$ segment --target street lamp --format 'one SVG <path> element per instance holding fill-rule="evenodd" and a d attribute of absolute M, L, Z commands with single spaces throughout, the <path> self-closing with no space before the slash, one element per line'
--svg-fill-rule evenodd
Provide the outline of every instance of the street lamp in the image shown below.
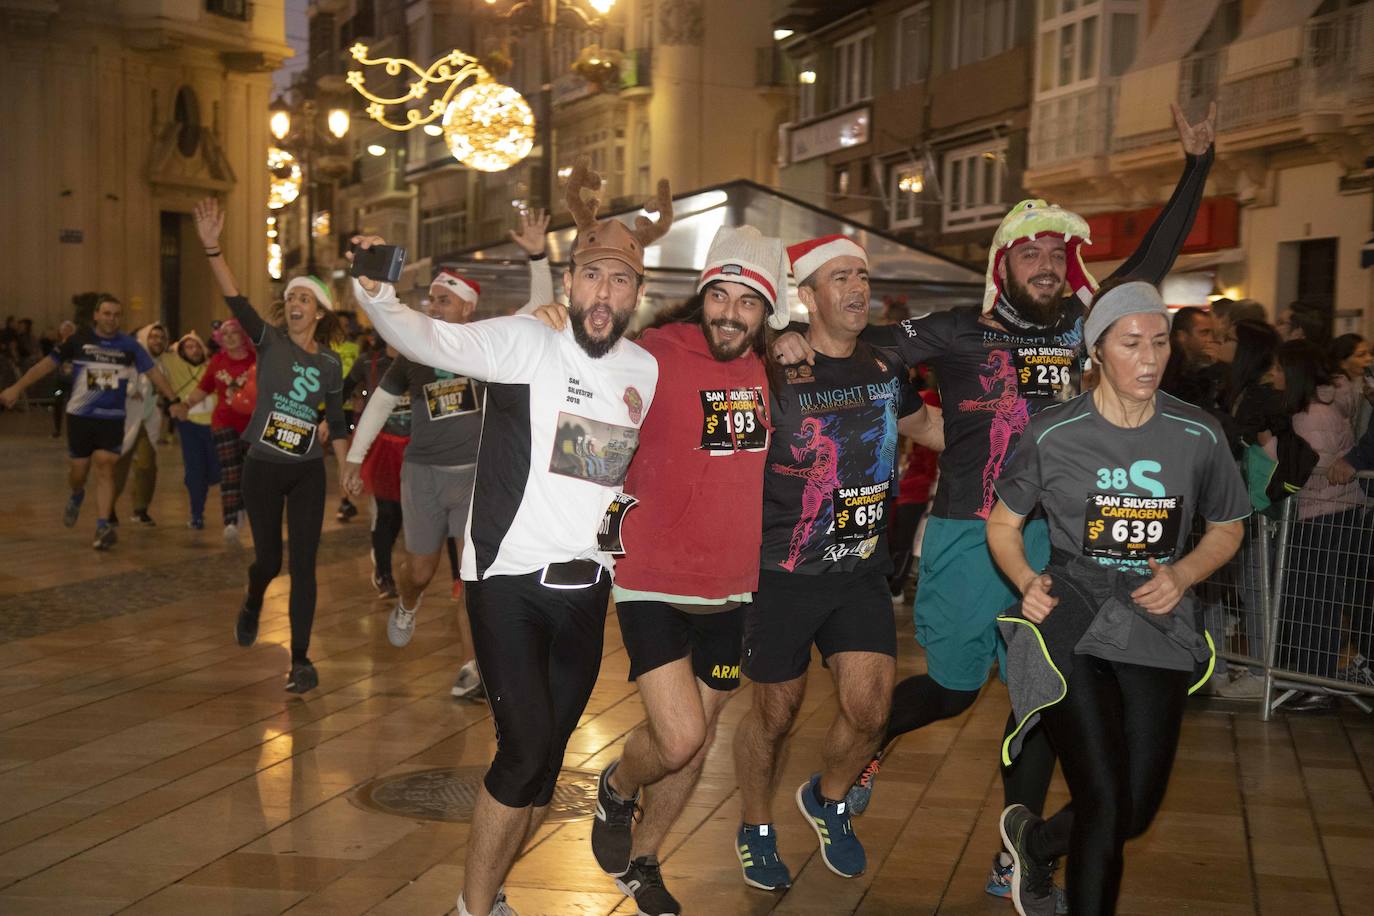
<path fill-rule="evenodd" d="M 315 251 L 315 217 L 313 207 L 315 172 L 315 156 L 317 145 L 342 140 L 349 130 L 351 116 L 345 108 L 333 107 L 327 111 L 321 125 L 320 110 L 313 98 L 304 98 L 294 110 L 280 95 L 270 107 L 269 128 L 283 151 L 294 150 L 303 167 L 301 182 L 304 190 L 306 262 L 306 271 L 313 276 L 316 272 Z M 269 151 L 269 168 L 272 161 L 273 152 Z"/>

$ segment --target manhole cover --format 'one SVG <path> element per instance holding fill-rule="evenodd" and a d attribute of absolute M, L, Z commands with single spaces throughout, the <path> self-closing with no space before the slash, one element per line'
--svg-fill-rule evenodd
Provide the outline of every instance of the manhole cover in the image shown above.
<path fill-rule="evenodd" d="M 457 822 L 470 822 L 479 787 L 486 772 L 486 767 L 442 767 L 404 773 L 375 779 L 361 786 L 353 796 L 358 804 L 367 809 L 409 818 Z M 595 808 L 598 772 L 591 770 L 564 768 L 560 772 L 546 820 L 558 822 L 575 820 L 591 816 Z"/>

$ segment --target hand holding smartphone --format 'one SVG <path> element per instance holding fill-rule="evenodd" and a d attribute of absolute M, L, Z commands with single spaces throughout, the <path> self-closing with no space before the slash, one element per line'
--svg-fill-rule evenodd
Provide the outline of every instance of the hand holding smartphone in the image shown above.
<path fill-rule="evenodd" d="M 382 282 L 395 283 L 399 280 L 405 263 L 406 251 L 405 247 L 390 245 L 375 245 L 361 249 L 356 243 L 351 247 L 352 259 L 350 274 L 353 278 L 363 277 Z"/>

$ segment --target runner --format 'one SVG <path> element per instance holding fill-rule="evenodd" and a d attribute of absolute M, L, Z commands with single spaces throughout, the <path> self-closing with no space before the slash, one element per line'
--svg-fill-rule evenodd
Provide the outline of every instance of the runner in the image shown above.
<path fill-rule="evenodd" d="M 211 358 L 197 387 L 185 401 L 192 410 L 209 397 L 214 397 L 214 409 L 211 419 L 211 428 L 218 466 L 225 542 L 231 546 L 239 545 L 239 521 L 243 507 L 241 487 L 243 462 L 249 448 L 244 436 L 256 403 L 256 350 L 237 320 L 231 318 L 219 323 L 211 337 L 221 347 Z"/>
<path fill-rule="evenodd" d="M 669 229 L 672 204 L 666 181 L 646 209 L 662 214 L 658 224 L 640 216 L 633 231 L 615 219 L 595 221 L 595 203 L 583 203 L 580 190 L 602 186 L 582 159 L 569 179 L 567 195 L 579 231 L 564 285 L 569 292 L 571 328 L 558 334 L 526 315 L 459 324 L 441 322 L 405 308 L 388 285 L 365 279 L 354 282 L 355 294 L 385 338 L 412 361 L 487 382 L 486 406 L 462 565 L 476 652 L 497 727 L 497 752 L 478 795 L 469 836 L 458 914 L 512 914 L 501 885 L 516 855 L 541 822 L 552 797 L 567 740 L 576 727 L 599 671 L 613 557 L 598 531 L 615 506 L 659 372 L 652 356 L 622 336 L 635 310 L 643 278 L 643 249 Z M 593 439 L 604 473 L 594 475 L 573 454 L 576 441 Z M 378 237 L 358 238 L 360 247 L 383 243 Z"/>
<path fill-rule="evenodd" d="M 243 471 L 243 496 L 253 534 L 255 558 L 248 571 L 248 588 L 234 628 L 239 645 L 247 647 L 256 641 L 263 596 L 282 565 L 282 518 L 285 511 L 290 553 L 291 667 L 285 690 L 300 694 L 318 686 L 318 675 L 308 656 L 316 599 L 315 565 L 323 519 L 326 479 L 322 449 L 318 440 L 319 400 L 323 396 L 332 447 L 342 475 L 347 444 L 342 407 L 342 374 L 338 358 L 328 349 L 328 339 L 336 326 L 327 289 L 316 280 L 299 276 L 286 284 L 285 330 L 267 324 L 242 294 L 218 246 L 224 218 L 217 199 L 207 198 L 195 206 L 195 224 L 215 277 L 231 311 L 258 351 L 257 384 L 260 394 L 244 437 L 250 444 Z"/>
<path fill-rule="evenodd" d="M 1007 681 L 1017 724 L 1003 748 L 1008 761 L 1029 721 L 1039 715 L 1060 758 L 1072 803 L 1046 822 L 1020 804 L 1010 804 L 1001 815 L 1001 834 L 1014 859 L 1013 902 L 1023 916 L 1055 913 L 1051 862 L 1066 853 L 1068 912 L 1078 914 L 1114 914 L 1122 874 L 1124 842 L 1148 829 L 1167 787 L 1187 695 L 1207 680 L 1216 655 L 1209 637 L 1195 629 L 1197 606 L 1191 587 L 1232 558 L 1241 543 L 1250 500 L 1221 428 L 1207 412 L 1164 393 L 1158 387 L 1169 356 L 1169 315 L 1155 286 L 1138 280 L 1106 288 L 1098 295 L 1084 327 L 1084 342 L 1101 376 L 1096 389 L 1037 415 L 997 484 L 998 501 L 987 522 L 987 540 L 999 569 L 1021 594 L 1020 613 L 999 618 L 1007 648 Z M 1052 555 L 1048 568 L 1030 565 L 1020 529 L 1038 504 L 1048 517 Z M 1207 521 L 1206 532 L 1191 552 L 1184 547 L 1195 514 Z"/>
<path fill-rule="evenodd" d="M 400 355 L 387 371 L 360 419 L 349 454 L 346 484 L 350 492 L 361 492 L 364 460 L 370 459 L 381 421 L 403 400 L 411 405 L 411 440 L 400 468 L 400 495 L 408 561 L 400 583 L 400 596 L 388 622 L 388 638 L 394 646 L 406 646 L 413 635 L 421 598 L 435 575 L 447 538 L 462 538 L 466 524 L 482 426 L 481 389 L 471 380 L 448 371 L 416 364 Z M 521 229 L 510 236 L 529 256 L 530 298 L 522 312 L 553 300 L 552 278 L 544 251 L 548 217 L 542 210 L 521 215 Z M 449 268 L 438 272 L 429 289 L 431 317 L 459 325 L 471 320 L 479 301 L 480 287 Z M 452 692 L 455 697 L 481 699 L 481 680 L 471 656 L 461 667 Z M 464 644 L 470 652 L 473 640 L 465 608 L 460 604 L 458 618 Z"/>
<path fill-rule="evenodd" d="M 115 504 L 112 508 L 110 523 L 117 526 L 117 504 L 133 471 L 133 485 L 131 492 L 132 518 L 143 526 L 156 526 L 148 512 L 155 490 L 157 478 L 157 462 L 156 445 L 162 433 L 163 417 L 151 384 L 145 376 L 132 381 L 128 387 L 125 420 L 124 439 L 120 457 L 115 468 Z M 167 331 L 161 323 L 155 322 L 139 328 L 134 337 L 166 375 L 161 361 L 167 350 Z"/>
<path fill-rule="evenodd" d="M 679 914 L 682 908 L 665 888 L 657 856 L 665 836 L 685 808 L 714 739 L 718 715 L 739 682 L 743 611 L 757 585 L 764 467 L 770 426 L 764 342 L 765 319 L 781 328 L 787 324 L 786 265 L 782 240 L 764 237 L 752 227 L 718 229 L 692 298 L 657 319 L 636 341 L 657 358 L 660 370 L 655 409 L 641 428 L 640 447 L 626 480 L 625 492 L 638 501 L 619 527 L 626 555 L 618 561 L 613 592 L 620 629 L 647 719 L 630 734 L 621 757 L 602 770 L 590 844 L 597 862 L 636 903 L 640 913 Z M 537 313 L 561 331 L 567 311 L 550 305 Z M 642 821 L 631 828 L 643 792 Z"/>
<path fill-rule="evenodd" d="M 985 522 L 995 500 L 993 485 L 1034 413 L 1079 393 L 1082 368 L 1082 314 L 1095 285 L 1080 256 L 1089 231 L 1082 217 L 1038 200 L 1021 201 L 1001 223 L 990 250 L 983 309 L 958 308 L 868 331 L 865 340 L 897 347 L 908 363 L 925 363 L 935 369 L 949 447 L 940 458 L 940 480 L 923 540 L 914 612 L 917 640 L 925 648 L 927 672 L 897 684 L 882 749 L 900 735 L 963 712 L 973 704 L 1003 646 L 997 634 L 995 616 L 1016 601 L 1016 591 L 996 571 L 986 545 Z M 1175 105 L 1173 111 L 1186 162 L 1179 184 L 1138 248 L 1112 275 L 1158 282 L 1168 273 L 1192 225 L 1213 156 L 1215 106 L 1204 121 L 1190 126 Z M 1054 752 L 1039 730 L 1032 732 L 1016 765 L 1002 770 L 1006 800 L 1041 812 L 1054 767 Z M 1031 564 L 1043 566 L 1049 559 L 1048 533 L 1043 519 L 1031 519 L 1023 531 Z M 1011 858 L 1003 851 L 995 855 L 985 889 L 997 897 L 1010 894 Z M 866 809 L 882 754 L 875 756 L 847 797 L 855 814 Z M 784 343 L 780 362 L 794 362 L 805 353 Z"/>
<path fill-rule="evenodd" d="M 344 490 L 356 497 L 366 488 L 372 495 L 371 543 L 369 553 L 372 566 L 371 581 L 380 598 L 396 598 L 398 593 L 393 573 L 392 551 L 403 525 L 400 484 L 402 459 L 411 436 L 411 398 L 407 395 L 391 400 L 386 412 L 373 410 L 373 425 L 366 436 L 367 442 L 358 450 L 367 406 L 380 395 L 381 379 L 400 355 L 394 348 L 383 343 L 360 354 L 344 384 L 343 400 L 347 403 L 356 397 L 365 405 L 351 441 L 343 485 Z"/>
<path fill-rule="evenodd" d="M 198 399 L 198 404 L 188 409 L 187 418 L 177 424 L 177 436 L 182 452 L 184 468 L 184 482 L 190 501 L 190 517 L 188 528 L 201 531 L 204 526 L 204 510 L 209 487 L 219 479 L 219 472 L 211 425 L 215 400 Z M 179 340 L 173 349 L 164 354 L 160 362 L 175 393 L 188 403 L 207 372 L 206 349 L 196 331 L 190 331 Z"/>
<path fill-rule="evenodd" d="M 788 248 L 799 297 L 812 318 L 806 338 L 815 351 L 814 364 L 789 367 L 773 394 L 773 429 L 764 481 L 762 559 L 757 590 L 744 615 L 743 670 L 753 683 L 753 705 L 735 732 L 735 767 L 743 804 L 743 821 L 736 844 L 746 883 L 770 891 L 790 886 L 791 874 L 778 855 L 771 805 L 782 749 L 802 700 L 813 642 L 835 678 L 840 707 L 825 740 L 822 771 L 797 788 L 796 803 L 816 833 L 825 865 L 841 877 L 856 877 L 866 866 L 865 853 L 852 828 L 845 793 L 878 746 L 887 715 L 895 669 L 896 637 L 886 576 L 892 567 L 885 537 L 894 479 L 899 415 L 908 386 L 907 364 L 858 340 L 870 310 L 867 255 L 860 246 L 843 236 L 828 236 Z M 940 446 L 938 427 L 915 398 L 916 412 L 901 429 L 927 445 Z"/>
<path fill-rule="evenodd" d="M 72 387 L 67 404 L 71 494 L 64 510 L 63 522 L 66 527 L 75 526 L 85 494 L 85 484 L 94 464 L 98 515 L 93 547 L 103 551 L 115 545 L 117 536 L 111 521 L 115 492 L 114 469 L 123 446 L 127 393 L 130 383 L 145 374 L 158 392 L 181 410 L 180 402 L 146 350 L 134 338 L 119 331 L 123 304 L 107 295 L 95 304 L 93 327 L 74 333 L 9 387 L 0 392 L 0 404 L 10 409 L 28 387 L 65 363 L 72 364 Z"/>

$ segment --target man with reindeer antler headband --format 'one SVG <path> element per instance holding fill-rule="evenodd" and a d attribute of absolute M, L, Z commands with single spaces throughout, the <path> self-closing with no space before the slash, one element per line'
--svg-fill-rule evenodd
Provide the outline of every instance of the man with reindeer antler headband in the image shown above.
<path fill-rule="evenodd" d="M 622 336 L 635 310 L 643 280 L 643 249 L 666 233 L 673 218 L 667 181 L 645 208 L 660 215 L 656 222 L 639 216 L 633 229 L 614 219 L 596 221 L 596 199 L 583 203 L 581 191 L 601 183 L 580 161 L 567 189 L 579 233 L 565 280 L 572 326 L 558 332 L 523 314 L 455 325 L 440 322 L 405 307 L 389 285 L 364 278 L 355 280 L 355 295 L 387 342 L 411 360 L 487 382 L 486 405 L 462 561 L 475 651 L 497 726 L 498 747 L 475 806 L 458 909 L 460 916 L 513 914 L 501 886 L 513 860 L 546 814 L 566 746 L 599 674 L 604 625 L 621 517 L 630 503 L 619 491 L 656 389 L 659 368 L 653 356 Z M 355 237 L 359 248 L 385 243 L 378 237 Z"/>

